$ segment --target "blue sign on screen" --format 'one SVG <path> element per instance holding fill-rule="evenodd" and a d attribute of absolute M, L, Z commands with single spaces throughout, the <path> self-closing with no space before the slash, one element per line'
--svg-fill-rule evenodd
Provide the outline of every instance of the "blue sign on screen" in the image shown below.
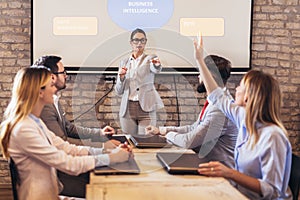
<path fill-rule="evenodd" d="M 108 0 L 107 9 L 109 15 L 115 24 L 126 30 L 131 31 L 136 28 L 140 28 L 144 29 L 148 31 L 152 29 L 162 28 L 161 27 L 166 24 L 173 14 L 174 4 L 173 0 L 141 0 L 137 1 L 131 0 Z"/>

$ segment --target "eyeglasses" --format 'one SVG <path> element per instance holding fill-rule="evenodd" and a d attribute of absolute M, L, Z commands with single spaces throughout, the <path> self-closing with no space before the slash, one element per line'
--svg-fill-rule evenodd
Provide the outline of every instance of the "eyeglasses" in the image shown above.
<path fill-rule="evenodd" d="M 145 44 L 147 41 L 147 39 L 145 38 L 140 39 L 136 38 L 135 38 L 130 41 L 134 44 L 139 44 L 137 43 L 141 42 L 141 44 Z"/>
<path fill-rule="evenodd" d="M 61 72 L 53 72 L 53 74 L 62 74 L 67 75 L 67 71 L 65 70 Z"/>

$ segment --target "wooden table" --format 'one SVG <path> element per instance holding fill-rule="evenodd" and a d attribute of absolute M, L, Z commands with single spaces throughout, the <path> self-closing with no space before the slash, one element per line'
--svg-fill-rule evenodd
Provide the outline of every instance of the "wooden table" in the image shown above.
<path fill-rule="evenodd" d="M 186 152 L 193 153 L 189 150 L 180 149 L 175 147 L 174 148 L 156 149 L 134 149 L 135 160 L 136 160 L 141 171 L 140 175 L 114 175 L 98 176 L 93 173 L 90 173 L 90 184 L 87 185 L 87 190 L 86 199 L 89 200 L 156 200 L 173 200 L 177 199 L 182 200 L 194 200 L 206 199 L 213 200 L 218 199 L 227 200 L 240 200 L 247 199 L 224 178 L 215 178 L 193 175 L 170 175 L 163 169 L 156 157 L 156 152 Z"/>

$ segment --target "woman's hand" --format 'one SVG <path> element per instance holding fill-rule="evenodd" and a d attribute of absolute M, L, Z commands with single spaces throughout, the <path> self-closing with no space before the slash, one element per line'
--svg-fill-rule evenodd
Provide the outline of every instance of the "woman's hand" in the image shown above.
<path fill-rule="evenodd" d="M 215 162 L 204 163 L 199 165 L 199 169 L 198 170 L 199 174 L 207 176 L 216 177 L 223 177 L 227 179 L 229 179 L 242 186 L 259 194 L 260 195 L 262 195 L 262 191 L 260 186 L 260 182 L 259 180 L 255 178 L 242 173 L 234 169 L 229 168 L 219 162 L 213 161 Z"/>
<path fill-rule="evenodd" d="M 113 164 L 124 162 L 128 161 L 132 154 L 128 149 L 118 147 L 116 148 L 112 150 L 111 149 L 111 153 L 109 153 L 110 163 L 110 165 Z"/>
<path fill-rule="evenodd" d="M 200 164 L 198 170 L 199 174 L 207 176 L 219 177 L 230 178 L 233 172 L 232 169 L 229 168 L 217 161 L 210 161 L 212 162 Z"/>
<path fill-rule="evenodd" d="M 104 147 L 103 145 L 104 149 L 108 150 L 109 149 L 113 149 L 117 147 L 121 144 L 121 142 L 117 140 L 112 139 L 110 140 L 109 140 L 105 142 L 104 143 Z"/>
<path fill-rule="evenodd" d="M 121 144 L 120 143 L 119 147 L 122 148 L 122 149 L 132 153 L 132 147 L 126 142 Z"/>
<path fill-rule="evenodd" d="M 158 57 L 157 56 L 153 58 L 152 57 L 151 61 L 155 67 L 159 67 L 161 64 L 161 63 Z"/>
<path fill-rule="evenodd" d="M 120 71 L 118 72 L 120 76 L 123 75 L 123 76 L 126 75 L 127 71 L 127 68 L 126 67 L 122 67 L 118 70 Z"/>
<path fill-rule="evenodd" d="M 121 67 L 118 72 L 118 74 L 121 80 L 123 80 L 124 79 L 127 72 L 127 68 L 125 67 Z"/>
<path fill-rule="evenodd" d="M 203 43 L 202 36 L 198 36 L 197 41 L 195 38 L 193 42 L 194 44 L 194 56 L 196 60 L 198 60 L 199 63 L 202 59 L 204 62 L 203 57 Z"/>

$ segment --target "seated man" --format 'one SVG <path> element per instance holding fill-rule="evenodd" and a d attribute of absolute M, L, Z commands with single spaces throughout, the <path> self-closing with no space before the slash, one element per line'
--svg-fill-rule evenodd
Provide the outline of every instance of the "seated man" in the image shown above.
<path fill-rule="evenodd" d="M 66 81 L 67 75 L 60 57 L 56 56 L 43 56 L 37 60 L 34 64 L 34 66 L 42 65 L 47 67 L 51 70 L 52 74 L 52 78 L 57 91 L 54 97 L 54 104 L 50 104 L 45 106 L 42 112 L 41 117 L 49 129 L 62 138 L 72 144 L 81 145 L 85 145 L 92 146 L 91 138 L 99 136 L 103 136 L 106 134 L 114 134 L 115 132 L 112 127 L 108 126 L 102 129 L 98 128 L 89 128 L 78 126 L 74 124 L 69 122 L 66 118 L 60 103 L 59 102 L 59 96 L 56 94 L 60 91 L 66 88 Z M 111 143 L 107 143 L 108 147 L 115 147 Z M 120 144 L 116 141 L 113 141 L 118 145 Z"/>
<path fill-rule="evenodd" d="M 165 136 L 168 140 L 174 144 L 184 148 L 189 148 L 193 149 L 199 153 L 199 157 L 210 160 L 221 161 L 229 167 L 234 168 L 234 149 L 238 131 L 235 125 L 215 106 L 209 105 L 207 100 L 196 122 L 191 125 L 176 127 L 172 126 L 160 127 L 159 128 L 151 126 L 146 127 L 146 133 L 151 134 L 159 134 Z M 231 67 L 231 63 L 224 58 L 214 55 L 210 55 L 205 58 L 205 63 L 209 68 L 218 84 L 223 87 L 230 76 Z M 205 87 L 199 76 L 199 85 L 197 89 L 199 93 L 206 92 Z"/>
<path fill-rule="evenodd" d="M 66 81 L 67 75 L 60 57 L 56 56 L 42 56 L 34 63 L 33 67 L 38 66 L 44 66 L 50 69 L 52 73 L 53 82 L 57 90 L 53 98 L 54 98 L 54 104 L 49 104 L 45 106 L 41 114 L 41 118 L 50 130 L 65 140 L 72 144 L 79 145 L 91 146 L 100 147 L 104 146 L 104 149 L 110 149 L 114 148 L 120 144 L 117 140 L 107 141 L 105 134 L 113 134 L 116 132 L 112 127 L 108 126 L 102 129 L 98 128 L 89 128 L 78 126 L 74 124 L 69 122 L 66 118 L 62 108 L 59 102 L 59 97 L 56 93 L 59 91 L 66 88 Z M 85 186 L 89 181 L 89 173 L 82 174 L 77 177 L 71 176 L 62 172 L 58 171 L 58 176 L 60 180 L 64 185 L 64 189 L 61 194 L 64 195 L 78 197 L 85 197 Z M 104 145 L 101 143 L 92 143 L 90 139 L 95 137 L 102 137 L 105 142 Z"/>

